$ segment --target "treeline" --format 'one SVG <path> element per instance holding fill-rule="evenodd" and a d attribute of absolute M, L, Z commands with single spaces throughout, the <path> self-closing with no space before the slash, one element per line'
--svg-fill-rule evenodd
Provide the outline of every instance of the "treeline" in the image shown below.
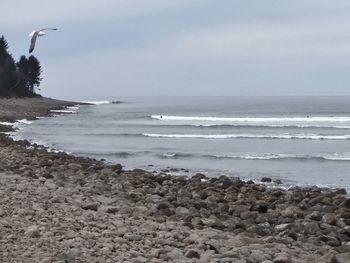
<path fill-rule="evenodd" d="M 42 71 L 41 68 L 40 63 L 37 58 L 31 55 L 27 58 L 26 56 L 21 56 L 18 62 L 16 62 L 8 50 L 9 48 L 8 44 L 3 35 L 0 38 L 0 97 L 30 97 L 41 96 L 35 93 L 35 88 L 39 86 L 42 79 L 40 76 Z"/>

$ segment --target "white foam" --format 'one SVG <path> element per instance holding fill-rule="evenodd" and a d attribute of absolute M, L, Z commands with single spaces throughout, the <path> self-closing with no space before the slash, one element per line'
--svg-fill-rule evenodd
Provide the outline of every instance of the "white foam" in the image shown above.
<path fill-rule="evenodd" d="M 77 106 L 68 106 L 62 109 L 56 109 L 50 110 L 50 112 L 55 113 L 64 113 L 73 114 L 78 112 L 76 111 L 80 108 Z"/>
<path fill-rule="evenodd" d="M 11 126 L 15 124 L 16 123 L 6 122 L 0 122 L 0 125 Z"/>
<path fill-rule="evenodd" d="M 79 108 L 79 106 L 67 106 L 66 109 L 73 110 L 78 110 Z"/>
<path fill-rule="evenodd" d="M 17 126 L 23 124 L 30 124 L 34 122 L 32 121 L 30 121 L 26 119 L 20 119 L 22 120 L 17 120 L 14 124 L 14 126 Z"/>
<path fill-rule="evenodd" d="M 229 158 L 238 159 L 257 160 L 268 160 L 275 159 L 294 158 L 298 158 L 298 156 L 297 155 L 287 154 L 280 154 L 266 153 L 262 154 L 252 153 L 245 153 L 247 154 L 237 155 L 215 155 L 215 157 L 220 158 Z"/>
<path fill-rule="evenodd" d="M 204 121 L 227 122 L 233 122 L 254 123 L 277 122 L 350 122 L 350 117 L 344 116 L 335 117 L 331 116 L 317 117 L 212 117 L 190 116 L 179 116 L 157 115 L 152 115 L 151 118 L 159 120 L 164 120 L 187 121 Z"/>
<path fill-rule="evenodd" d="M 309 155 L 287 154 L 264 153 L 258 154 L 260 153 L 242 153 L 244 154 L 222 155 L 214 155 L 214 157 L 219 158 L 245 159 L 246 160 L 263 160 L 284 159 L 319 159 L 337 161 L 350 161 L 350 154 L 348 153 L 338 153 L 319 155 Z"/>
<path fill-rule="evenodd" d="M 343 125 L 335 125 L 337 126 L 331 125 L 326 125 L 328 124 L 323 125 L 321 124 L 317 125 L 313 124 L 309 125 L 293 124 L 280 124 L 282 125 L 276 124 L 261 124 L 253 123 L 229 124 L 225 123 L 221 124 L 212 124 L 205 123 L 201 124 L 190 124 L 190 126 L 199 127 L 227 126 L 238 127 L 260 127 L 281 128 L 294 128 L 292 127 L 299 128 L 320 128 L 341 129 L 350 129 L 350 126 L 346 125 L 342 126 Z"/>
<path fill-rule="evenodd" d="M 176 153 L 168 154 L 166 153 L 165 152 L 162 156 L 166 158 L 171 158 L 176 156 Z"/>
<path fill-rule="evenodd" d="M 332 154 L 326 154 L 322 156 L 323 158 L 327 160 L 342 161 L 350 161 L 350 153 L 336 153 Z"/>
<path fill-rule="evenodd" d="M 243 138 L 250 139 L 299 139 L 322 140 L 346 140 L 350 139 L 350 135 L 328 135 L 306 134 L 292 134 L 294 135 L 288 134 L 216 134 L 212 135 L 212 134 L 208 135 L 204 134 L 162 134 L 142 133 L 142 135 L 148 137 L 171 138 L 183 138 L 206 139 L 245 139 Z"/>
<path fill-rule="evenodd" d="M 82 103 L 85 103 L 97 105 L 110 104 L 112 103 L 109 101 L 105 101 L 107 100 L 103 101 L 82 101 Z"/>

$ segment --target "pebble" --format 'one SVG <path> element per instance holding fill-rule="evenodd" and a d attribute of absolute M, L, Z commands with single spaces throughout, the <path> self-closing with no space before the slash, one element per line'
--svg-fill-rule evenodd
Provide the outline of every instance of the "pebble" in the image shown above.
<path fill-rule="evenodd" d="M 30 226 L 26 229 L 25 234 L 30 237 L 32 238 L 36 238 L 40 236 L 40 231 L 39 226 L 35 225 L 31 225 L 33 226 Z"/>
<path fill-rule="evenodd" d="M 196 250 L 190 249 L 192 250 L 188 250 L 185 254 L 185 257 L 190 258 L 200 258 L 200 255 L 198 251 Z"/>

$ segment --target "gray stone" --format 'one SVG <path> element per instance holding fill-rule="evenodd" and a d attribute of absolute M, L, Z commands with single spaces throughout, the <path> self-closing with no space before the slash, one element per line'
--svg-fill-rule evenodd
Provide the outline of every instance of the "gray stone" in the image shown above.
<path fill-rule="evenodd" d="M 258 212 L 256 211 L 245 211 L 241 213 L 240 214 L 240 218 L 244 220 L 251 219 L 256 219 L 258 215 Z"/>
<path fill-rule="evenodd" d="M 50 189 L 52 190 L 56 190 L 58 187 L 54 182 L 53 180 L 49 179 L 45 181 L 44 186 L 45 186 Z"/>
<path fill-rule="evenodd" d="M 334 214 L 325 214 L 322 218 L 322 222 L 329 225 L 336 225 L 337 221 L 336 216 L 335 218 Z"/>
<path fill-rule="evenodd" d="M 168 254 L 167 252 L 168 257 L 174 261 L 178 260 L 183 257 L 183 254 L 181 250 L 177 248 L 173 248 Z"/>
<path fill-rule="evenodd" d="M 94 203 L 90 203 L 84 204 L 82 206 L 81 205 L 82 209 L 86 210 L 90 210 L 97 211 L 100 205 L 99 203 L 95 202 Z"/>
<path fill-rule="evenodd" d="M 262 177 L 261 180 L 261 182 L 272 182 L 272 179 L 268 177 Z"/>
<path fill-rule="evenodd" d="M 192 233 L 187 237 L 185 238 L 184 242 L 191 244 L 195 243 L 196 241 L 200 239 L 200 236 L 196 233 Z"/>
<path fill-rule="evenodd" d="M 287 223 L 285 224 L 280 224 L 275 226 L 275 229 L 278 231 L 284 231 L 292 226 L 290 225 L 292 224 Z"/>
<path fill-rule="evenodd" d="M 59 259 L 63 260 L 66 263 L 72 263 L 76 262 L 76 259 L 79 253 L 77 249 L 70 249 L 67 251 L 62 253 L 59 257 Z"/>
<path fill-rule="evenodd" d="M 338 262 L 339 263 L 349 263 L 350 261 L 350 252 L 346 252 L 348 253 L 342 253 L 338 254 L 335 256 Z"/>
<path fill-rule="evenodd" d="M 132 262 L 135 263 L 145 263 L 150 261 L 146 258 L 142 256 L 138 256 L 138 257 L 132 259 Z"/>
<path fill-rule="evenodd" d="M 313 235 L 317 233 L 320 230 L 319 225 L 317 222 L 304 222 L 303 225 L 304 229 L 304 233 Z"/>
<path fill-rule="evenodd" d="M 345 208 L 350 208 L 350 198 L 348 198 L 342 202 L 341 205 L 342 206 L 347 207 Z"/>
<path fill-rule="evenodd" d="M 138 241 L 142 240 L 142 236 L 137 234 L 127 233 L 123 236 L 125 237 L 123 238 L 129 241 Z"/>
<path fill-rule="evenodd" d="M 163 203 L 159 203 L 156 208 L 160 210 L 163 209 L 171 208 L 173 206 L 168 202 L 161 202 Z"/>
<path fill-rule="evenodd" d="M 198 251 L 193 249 L 188 250 L 185 254 L 185 257 L 190 258 L 200 258 L 200 255 Z"/>
<path fill-rule="evenodd" d="M 175 213 L 180 216 L 183 217 L 188 215 L 189 213 L 189 209 L 188 209 L 184 207 L 178 207 L 175 209 Z"/>
<path fill-rule="evenodd" d="M 270 224 L 268 223 L 260 223 L 262 224 L 254 225 L 253 225 L 247 228 L 247 230 L 248 232 L 256 234 L 262 236 L 270 235 L 272 232 L 272 228 Z"/>
<path fill-rule="evenodd" d="M 306 217 L 312 219 L 310 220 L 321 221 L 322 219 L 322 214 L 320 212 L 316 211 L 313 212 Z"/>
<path fill-rule="evenodd" d="M 97 201 L 103 204 L 108 206 L 109 205 L 110 205 L 116 201 L 115 198 L 112 198 L 104 196 L 97 196 Z"/>
<path fill-rule="evenodd" d="M 291 263 L 291 260 L 287 257 L 283 256 L 279 256 L 273 260 L 273 263 Z"/>
<path fill-rule="evenodd" d="M 208 218 L 203 218 L 202 221 L 204 225 L 215 228 L 222 229 L 225 227 L 221 220 L 220 220 L 214 215 L 212 215 Z"/>
<path fill-rule="evenodd" d="M 184 188 L 180 188 L 178 192 L 178 197 L 183 198 L 187 198 L 191 199 L 192 197 L 192 195 L 190 191 Z"/>
<path fill-rule="evenodd" d="M 336 194 L 345 195 L 347 194 L 347 192 L 345 188 L 339 188 L 335 190 L 335 192 Z"/>
<path fill-rule="evenodd" d="M 103 212 L 113 214 L 117 213 L 120 209 L 121 208 L 113 206 L 109 206 L 101 205 L 103 206 L 99 206 L 98 209 L 99 212 Z M 91 210 L 93 210 L 92 208 Z"/>
<path fill-rule="evenodd" d="M 200 227 L 204 225 L 203 222 L 200 217 L 195 217 L 191 219 L 191 224 L 195 227 Z"/>
<path fill-rule="evenodd" d="M 38 262 L 40 263 L 51 263 L 52 262 L 50 258 L 43 258 L 43 259 Z"/>
<path fill-rule="evenodd" d="M 31 225 L 33 226 L 30 226 L 26 229 L 25 234 L 26 235 L 33 238 L 36 238 L 40 236 L 40 231 L 39 226 L 35 225 Z"/>
<path fill-rule="evenodd" d="M 268 206 L 266 204 L 260 203 L 262 204 L 254 204 L 250 207 L 250 211 L 257 211 L 259 213 L 267 213 L 268 209 Z"/>
<path fill-rule="evenodd" d="M 338 238 L 330 236 L 325 237 L 327 238 L 326 243 L 330 246 L 336 247 L 341 246 L 341 242 Z"/>
<path fill-rule="evenodd" d="M 281 214 L 283 217 L 298 218 L 304 218 L 304 214 L 300 208 L 293 206 L 289 206 L 291 207 L 288 207 L 282 211 L 281 210 Z"/>
<path fill-rule="evenodd" d="M 248 262 L 257 263 L 263 262 L 263 261 L 272 259 L 270 255 L 267 253 L 263 251 L 257 250 L 252 250 L 252 251 L 248 259 L 250 261 Z"/>

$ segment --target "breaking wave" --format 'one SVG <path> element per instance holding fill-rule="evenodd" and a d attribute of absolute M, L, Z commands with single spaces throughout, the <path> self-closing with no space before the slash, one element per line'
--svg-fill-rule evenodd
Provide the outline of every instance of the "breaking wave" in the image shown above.
<path fill-rule="evenodd" d="M 210 135 L 204 134 L 160 134 L 146 133 L 142 133 L 142 135 L 147 137 L 168 138 L 182 138 L 205 139 L 296 139 L 319 140 L 350 140 L 350 134 L 344 135 L 329 135 L 307 134 L 208 134 Z"/>
<path fill-rule="evenodd" d="M 72 114 L 77 113 L 76 110 L 63 109 L 61 110 L 50 110 L 51 113 L 71 113 Z"/>
<path fill-rule="evenodd" d="M 257 122 L 259 123 L 270 122 L 350 122 L 350 117 L 340 117 L 342 116 L 336 117 L 332 116 L 328 117 L 212 117 L 190 116 L 179 116 L 157 115 L 152 115 L 151 118 L 159 120 L 166 120 L 189 121 L 200 121 L 223 122 L 236 122 L 253 123 Z"/>
<path fill-rule="evenodd" d="M 111 102 L 106 100 L 102 101 L 81 101 L 82 103 L 86 103 L 96 105 L 111 104 Z"/>
<path fill-rule="evenodd" d="M 221 159 L 235 159 L 256 160 L 281 160 L 286 159 L 307 160 L 320 160 L 341 161 L 350 161 L 350 154 L 341 154 L 335 153 L 335 154 L 313 155 L 309 155 L 287 154 L 281 154 L 267 153 L 261 154 L 251 153 L 247 153 L 249 154 L 235 155 L 214 155 L 209 157 L 211 157 Z"/>
<path fill-rule="evenodd" d="M 288 154 L 264 153 L 246 153 L 226 155 L 213 154 L 213 155 L 190 154 L 176 153 L 165 153 L 163 154 L 158 154 L 157 157 L 163 159 L 180 159 L 197 158 L 220 159 L 226 159 L 249 160 L 267 160 L 265 161 L 272 160 L 297 160 L 304 161 L 302 160 L 329 161 L 350 161 L 350 153 L 339 153 L 319 155 L 310 155 Z"/>

